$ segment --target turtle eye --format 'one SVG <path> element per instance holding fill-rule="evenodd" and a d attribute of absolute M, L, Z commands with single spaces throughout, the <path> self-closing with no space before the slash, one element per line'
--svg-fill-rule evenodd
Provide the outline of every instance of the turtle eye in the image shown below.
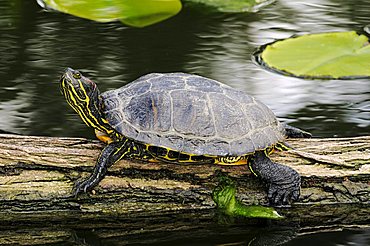
<path fill-rule="evenodd" d="M 73 78 L 78 79 L 82 78 L 81 77 L 81 74 L 78 72 L 77 72 L 73 74 Z"/>

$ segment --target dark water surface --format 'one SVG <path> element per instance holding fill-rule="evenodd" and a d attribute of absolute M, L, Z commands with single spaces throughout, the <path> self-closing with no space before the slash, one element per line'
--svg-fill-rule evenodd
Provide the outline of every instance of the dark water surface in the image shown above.
<path fill-rule="evenodd" d="M 93 132 L 85 126 L 76 114 L 70 109 L 60 93 L 58 81 L 63 69 L 68 66 L 79 69 L 97 82 L 101 91 L 117 88 L 148 72 L 167 72 L 180 71 L 194 73 L 215 79 L 248 92 L 266 103 L 282 120 L 307 130 L 319 137 L 337 137 L 368 135 L 370 131 L 370 80 L 334 81 L 307 81 L 295 78 L 290 78 L 265 71 L 251 62 L 251 54 L 260 45 L 296 34 L 332 31 L 360 30 L 370 22 L 370 0 L 347 1 L 341 0 L 319 0 L 297 1 L 282 0 L 264 8 L 259 13 L 247 14 L 232 14 L 208 13 L 186 8 L 177 16 L 162 23 L 141 29 L 127 27 L 117 23 L 102 24 L 55 12 L 45 12 L 33 0 L 0 0 L 0 130 L 30 135 L 59 136 L 76 136 L 94 138 Z M 367 236 L 366 244 L 352 240 L 358 233 L 349 232 L 333 234 L 336 241 L 325 234 L 297 238 L 286 245 L 309 245 L 311 241 L 319 245 L 369 245 L 369 231 L 363 231 Z"/>
<path fill-rule="evenodd" d="M 68 106 L 59 92 L 58 79 L 64 67 L 68 66 L 79 69 L 98 82 L 101 91 L 117 88 L 146 73 L 181 71 L 198 74 L 215 79 L 248 92 L 266 103 L 281 119 L 310 131 L 316 136 L 324 137 L 365 135 L 370 132 L 370 80 L 334 81 L 306 81 L 294 78 L 289 78 L 265 71 L 253 63 L 250 58 L 252 52 L 260 45 L 296 34 L 330 31 L 360 30 L 370 22 L 370 1 L 314 1 L 279 1 L 266 7 L 256 14 L 234 14 L 206 13 L 185 8 L 178 16 L 159 24 L 141 29 L 127 27 L 117 23 L 102 24 L 59 13 L 44 12 L 34 1 L 16 1 L 0 0 L 0 129 L 23 134 L 54 136 L 79 136 L 94 138 L 91 130 L 87 128 Z"/>

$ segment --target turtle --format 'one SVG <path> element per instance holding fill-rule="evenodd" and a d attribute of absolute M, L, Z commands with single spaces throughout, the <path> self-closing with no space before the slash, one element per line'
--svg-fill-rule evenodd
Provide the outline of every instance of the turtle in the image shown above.
<path fill-rule="evenodd" d="M 287 205 L 299 199 L 301 178 L 297 171 L 287 166 L 271 161 L 268 156 L 274 149 L 283 150 L 290 148 L 285 142 L 286 137 L 310 137 L 311 134 L 298 128 L 279 122 L 273 112 L 263 103 L 249 94 L 212 79 L 193 74 L 179 72 L 165 73 L 152 73 L 142 76 L 120 88 L 100 93 L 96 83 L 84 76 L 77 70 L 66 68 L 60 80 L 61 91 L 69 105 L 77 112 L 86 125 L 93 128 L 98 139 L 107 144 L 102 151 L 91 174 L 84 180 L 76 183 L 73 190 L 75 196 L 92 190 L 105 176 L 109 167 L 123 158 L 141 160 L 147 162 L 160 162 L 185 164 L 247 165 L 253 174 L 266 182 L 268 202 L 273 205 Z"/>

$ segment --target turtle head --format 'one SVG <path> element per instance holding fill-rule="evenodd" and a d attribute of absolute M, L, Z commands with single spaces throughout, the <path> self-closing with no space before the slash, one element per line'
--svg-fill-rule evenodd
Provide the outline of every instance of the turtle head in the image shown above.
<path fill-rule="evenodd" d="M 88 126 L 92 127 L 96 130 L 109 133 L 111 129 L 107 122 L 104 118 L 101 109 L 101 104 L 100 93 L 95 83 L 86 77 L 82 75 L 79 71 L 68 68 L 66 68 L 60 80 L 61 91 L 69 105 L 79 114 L 82 119 Z"/>
<path fill-rule="evenodd" d="M 84 76 L 78 71 L 70 68 L 66 68 L 64 73 L 61 77 L 61 90 L 67 101 L 73 108 L 78 107 L 87 107 L 91 100 L 96 100 L 95 96 L 98 96 L 99 92 L 96 84 L 92 81 Z"/>

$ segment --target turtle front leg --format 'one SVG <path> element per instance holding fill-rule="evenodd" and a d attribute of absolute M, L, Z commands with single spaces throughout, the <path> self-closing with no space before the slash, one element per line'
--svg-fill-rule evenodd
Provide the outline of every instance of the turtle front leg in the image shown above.
<path fill-rule="evenodd" d="M 127 139 L 123 139 L 125 140 L 109 143 L 102 151 L 99 157 L 92 173 L 89 177 L 81 182 L 76 182 L 73 192 L 74 196 L 77 196 L 79 193 L 86 192 L 94 188 L 105 176 L 108 168 L 118 161 L 123 158 L 132 158 L 130 157 L 138 158 L 142 158 L 146 157 L 145 153 L 143 152 L 143 148 L 139 145 Z"/>
<path fill-rule="evenodd" d="M 276 163 L 270 160 L 266 155 L 264 151 L 257 151 L 251 159 L 249 165 L 249 167 L 254 174 L 258 177 L 265 181 L 268 185 L 268 199 L 270 204 L 275 205 L 287 205 L 294 201 L 298 200 L 300 193 L 301 178 L 299 174 L 293 169 L 287 166 Z"/>

